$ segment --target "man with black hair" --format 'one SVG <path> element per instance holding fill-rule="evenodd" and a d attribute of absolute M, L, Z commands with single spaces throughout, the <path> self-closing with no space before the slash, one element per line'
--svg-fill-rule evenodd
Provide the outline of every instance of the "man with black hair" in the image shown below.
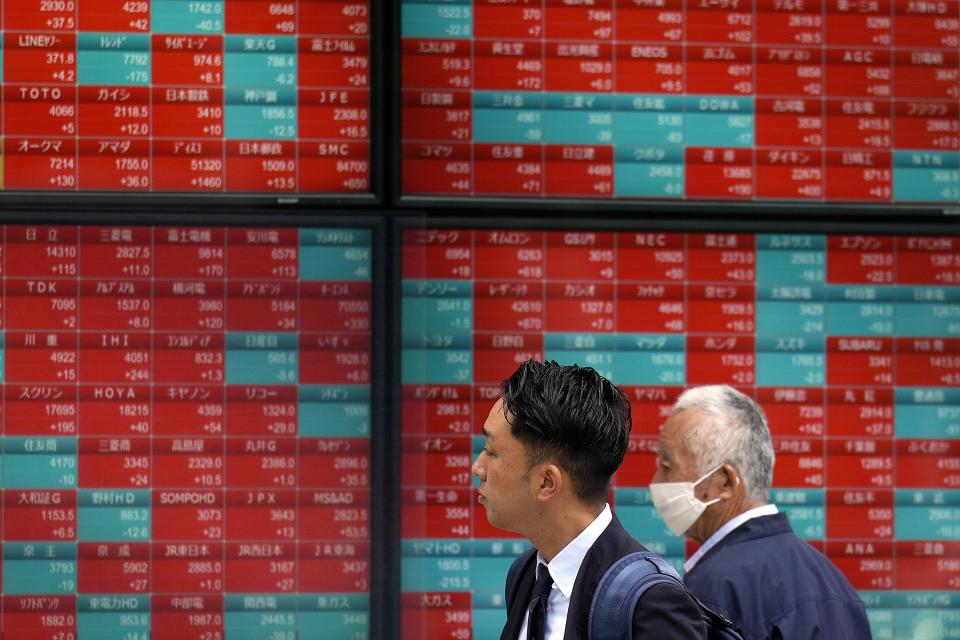
<path fill-rule="evenodd" d="M 480 479 L 479 498 L 492 525 L 527 537 L 538 551 L 536 560 L 520 575 L 514 595 L 507 603 L 508 618 L 500 640 L 588 640 L 588 617 L 593 595 L 604 572 L 621 557 L 646 549 L 627 534 L 606 502 L 611 477 L 622 462 L 629 443 L 630 404 L 623 392 L 590 368 L 527 360 L 501 386 L 502 397 L 494 404 L 482 429 L 487 441 L 471 470 Z M 633 637 L 639 640 L 694 640 L 706 636 L 697 606 L 680 585 L 663 584 L 649 588 L 640 598 L 633 615 Z"/>

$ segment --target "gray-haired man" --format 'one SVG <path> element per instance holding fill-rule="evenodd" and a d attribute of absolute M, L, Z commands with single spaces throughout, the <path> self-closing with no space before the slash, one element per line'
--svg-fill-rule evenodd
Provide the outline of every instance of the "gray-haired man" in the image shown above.
<path fill-rule="evenodd" d="M 871 635 L 864 604 L 845 577 L 818 551 L 794 534 L 786 516 L 768 502 L 775 457 L 766 417 L 755 401 L 729 386 L 694 387 L 680 396 L 661 431 L 657 470 L 650 486 L 653 501 L 670 529 L 703 545 L 685 562 L 687 588 L 703 602 L 734 620 L 746 640 L 768 639 L 805 640 L 816 638 L 870 639 Z"/>

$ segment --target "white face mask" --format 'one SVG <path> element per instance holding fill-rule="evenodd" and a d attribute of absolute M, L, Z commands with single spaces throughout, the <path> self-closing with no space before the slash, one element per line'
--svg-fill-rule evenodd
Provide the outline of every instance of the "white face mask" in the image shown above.
<path fill-rule="evenodd" d="M 652 500 L 656 508 L 667 525 L 674 534 L 680 535 L 687 531 L 696 521 L 708 506 L 719 501 L 720 497 L 705 503 L 695 497 L 695 486 L 701 482 L 720 468 L 719 464 L 694 482 L 671 482 L 653 483 L 649 485 Z"/>

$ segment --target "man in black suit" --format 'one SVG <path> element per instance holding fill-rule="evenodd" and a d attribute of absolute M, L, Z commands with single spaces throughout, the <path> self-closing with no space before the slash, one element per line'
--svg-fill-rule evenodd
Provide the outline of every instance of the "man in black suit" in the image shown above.
<path fill-rule="evenodd" d="M 487 443 L 473 465 L 473 473 L 480 479 L 479 498 L 492 525 L 528 537 L 539 553 L 520 577 L 515 597 L 507 605 L 508 618 L 500 640 L 588 640 L 587 625 L 593 594 L 603 573 L 619 558 L 645 548 L 628 535 L 606 502 L 611 477 L 620 465 L 627 449 L 630 427 L 630 404 L 623 392 L 590 368 L 527 361 L 501 385 L 502 396 L 493 406 L 483 428 Z M 633 637 L 639 640 L 694 640 L 706 636 L 697 606 L 679 585 L 664 584 L 651 587 L 640 599 L 634 613 Z"/>

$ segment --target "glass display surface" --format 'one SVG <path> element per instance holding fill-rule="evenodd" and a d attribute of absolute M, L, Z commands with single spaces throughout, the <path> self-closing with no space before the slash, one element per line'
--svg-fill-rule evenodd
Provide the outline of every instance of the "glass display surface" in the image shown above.
<path fill-rule="evenodd" d="M 371 230 L 346 228 L 55 226 L 0 226 L 2 330 L 0 334 L 0 550 L 0 631 L 4 637 L 50 640 L 183 640 L 324 638 L 361 640 L 369 635 L 370 485 Z"/>
<path fill-rule="evenodd" d="M 233 193 L 335 195 L 371 193 L 370 75 L 371 71 L 371 3 L 364 0 L 4 0 L 0 25 L 0 83 L 2 94 L 0 194 L 27 191 L 194 194 Z"/>
<path fill-rule="evenodd" d="M 960 204 L 960 3 L 956 0 L 588 0 L 403 0 L 401 4 L 401 195 L 413 198 L 505 197 L 531 200 L 566 199 L 820 203 L 906 204 L 950 207 Z"/>
<path fill-rule="evenodd" d="M 529 542 L 491 527 L 478 500 L 471 465 L 484 443 L 480 428 L 499 393 L 499 383 L 528 357 L 589 365 L 623 387 L 632 402 L 633 428 L 625 462 L 614 478 L 609 501 L 631 535 L 680 567 L 693 548 L 668 530 L 652 505 L 648 484 L 654 472 L 658 433 L 674 400 L 686 386 L 727 383 L 755 397 L 768 414 L 777 457 L 771 501 L 788 514 L 795 532 L 829 557 L 863 595 L 876 639 L 951 638 L 960 636 L 960 240 L 954 236 L 793 233 L 689 233 L 654 230 L 566 230 L 437 228 L 407 229 L 402 237 L 402 571 L 402 637 L 406 639 L 496 639 L 506 619 L 503 591 L 507 568 Z"/>

